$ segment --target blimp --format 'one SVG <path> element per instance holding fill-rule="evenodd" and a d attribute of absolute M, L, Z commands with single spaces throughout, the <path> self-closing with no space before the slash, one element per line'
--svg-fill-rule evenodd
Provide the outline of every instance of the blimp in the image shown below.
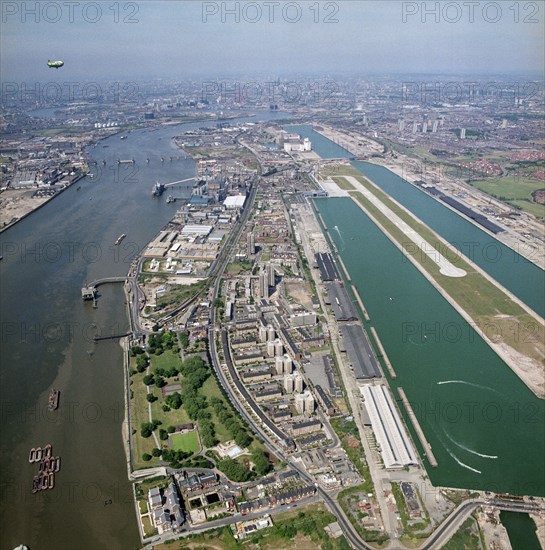
<path fill-rule="evenodd" d="M 49 68 L 55 68 L 57 69 L 63 66 L 65 62 L 61 61 L 54 61 L 48 60 L 48 64 L 47 62 Z"/>

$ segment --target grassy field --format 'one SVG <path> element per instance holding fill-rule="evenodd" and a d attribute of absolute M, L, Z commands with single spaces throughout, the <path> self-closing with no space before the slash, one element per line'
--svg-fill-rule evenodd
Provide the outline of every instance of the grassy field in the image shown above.
<path fill-rule="evenodd" d="M 492 326 L 497 328 L 497 333 L 502 335 L 502 341 L 520 353 L 531 358 L 543 365 L 541 344 L 545 339 L 545 327 L 537 323 L 534 318 L 489 280 L 470 266 L 461 254 L 452 254 L 430 229 L 392 201 L 386 194 L 359 175 L 358 181 L 371 192 L 438 251 L 447 256 L 453 265 L 466 271 L 467 275 L 461 278 L 444 277 L 439 271 L 439 266 L 415 246 L 407 247 L 408 237 L 360 192 L 350 192 L 351 196 L 365 208 L 382 226 L 394 240 L 404 248 L 405 253 L 414 258 L 449 295 L 480 327 Z M 344 178 L 335 177 L 336 181 Z"/>
<path fill-rule="evenodd" d="M 135 469 L 155 466 L 160 463 L 160 459 L 155 457 L 148 461 L 143 461 L 141 456 L 145 453 L 151 455 L 153 449 L 156 445 L 153 436 L 144 439 L 140 433 L 141 424 L 149 422 L 147 394 L 143 379 L 147 372 L 133 374 L 131 378 L 132 383 L 133 397 L 131 401 L 131 415 L 133 429 L 137 431 L 133 434 L 134 448 L 134 465 Z M 161 388 L 151 385 L 149 391 L 159 399 L 151 403 L 151 416 L 153 420 L 162 422 L 155 432 L 158 438 L 160 429 L 166 429 L 171 426 L 193 422 L 190 418 L 183 406 L 178 409 L 163 410 L 164 401 Z M 155 372 L 157 368 L 168 369 L 172 366 L 180 366 L 180 359 L 175 352 L 168 350 L 159 356 L 151 355 L 150 360 L 150 373 Z M 213 397 L 220 399 L 230 408 L 223 395 L 214 376 L 210 376 L 198 391 L 209 400 Z M 221 444 L 234 438 L 217 417 L 213 407 L 209 406 L 207 410 L 210 414 L 215 429 L 216 437 Z M 178 383 L 173 379 L 178 378 L 180 383 L 183 383 L 183 376 L 178 376 L 164 379 L 169 383 Z M 131 367 L 136 368 L 135 359 L 131 357 Z M 201 449 L 198 440 L 195 445 L 197 451 Z M 167 441 L 160 441 L 160 445 L 165 445 Z M 256 445 L 261 446 L 259 442 L 253 441 Z M 183 448 L 173 445 L 174 449 Z M 189 451 L 194 449 L 185 448 Z"/>
<path fill-rule="evenodd" d="M 185 452 L 197 452 L 201 449 L 197 433 L 194 431 L 189 433 L 181 434 L 171 434 L 170 439 L 172 443 L 172 448 L 176 450 L 181 450 Z"/>
<path fill-rule="evenodd" d="M 331 539 L 323 529 L 337 519 L 320 504 L 294 510 L 272 516 L 274 526 L 255 533 L 242 542 L 235 541 L 229 527 L 208 531 L 199 535 L 186 537 L 169 544 L 163 544 L 155 546 L 155 550 L 177 550 L 181 549 L 208 550 L 234 550 L 244 548 L 258 548 L 262 550 L 319 550 L 347 550 L 351 549 L 343 535 L 336 539 Z"/>
<path fill-rule="evenodd" d="M 157 306 L 160 307 L 161 314 L 164 315 L 190 298 L 207 286 L 208 282 L 206 279 L 198 282 L 190 285 L 171 285 L 169 291 L 160 295 L 157 300 Z"/>
<path fill-rule="evenodd" d="M 142 455 L 146 453 L 151 455 L 152 449 L 156 446 L 153 437 L 147 438 L 143 438 L 140 434 L 140 430 L 141 424 L 149 421 L 146 397 L 146 387 L 142 382 L 145 373 L 138 373 L 131 377 L 133 396 L 131 403 L 131 424 L 135 432 L 133 435 L 134 469 L 148 467 L 157 463 L 157 459 L 153 459 L 149 462 L 142 461 Z M 135 368 L 135 359 L 131 357 L 131 366 Z"/>
<path fill-rule="evenodd" d="M 146 537 L 148 537 L 153 536 L 156 532 L 155 528 L 153 527 L 152 526 L 151 521 L 149 517 L 143 517 L 142 520 L 142 524 L 144 529 L 144 533 Z"/>
<path fill-rule="evenodd" d="M 154 372 L 158 368 L 162 368 L 167 370 L 173 367 L 179 368 L 181 361 L 179 355 L 175 352 L 171 350 L 167 350 L 160 355 L 156 355 L 152 354 L 150 358 L 151 371 Z"/>
<path fill-rule="evenodd" d="M 205 382 L 201 390 L 202 394 L 206 396 L 209 401 L 212 397 L 216 397 L 222 400 L 227 408 L 229 408 L 229 404 L 225 400 L 223 395 L 214 376 L 210 376 Z M 232 440 L 232 436 L 222 423 L 218 419 L 214 410 L 213 407 L 209 407 L 207 410 L 211 415 L 213 423 L 214 423 L 216 436 L 220 443 L 223 443 L 227 441 Z"/>
<path fill-rule="evenodd" d="M 480 530 L 472 516 L 464 522 L 460 528 L 447 543 L 443 546 L 443 550 L 479 550 L 483 549 L 483 545 L 481 544 L 480 537 L 476 534 Z"/>
<path fill-rule="evenodd" d="M 476 188 L 492 196 L 505 201 L 515 206 L 519 207 L 524 211 L 541 218 L 545 218 L 545 206 L 537 203 L 533 202 L 531 193 L 537 190 L 545 188 L 545 182 L 523 177 L 504 176 L 504 177 L 493 178 L 484 180 L 477 180 L 469 182 Z"/>

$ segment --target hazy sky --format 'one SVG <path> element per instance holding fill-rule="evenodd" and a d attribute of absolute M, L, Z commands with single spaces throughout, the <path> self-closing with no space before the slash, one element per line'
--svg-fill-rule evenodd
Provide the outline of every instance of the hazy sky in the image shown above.
<path fill-rule="evenodd" d="M 3 81 L 29 81 L 114 78 L 127 80 L 145 77 L 174 77 L 261 73 L 270 75 L 321 74 L 343 71 L 359 73 L 491 73 L 542 73 L 544 69 L 544 21 L 545 5 L 543 1 L 422 2 L 339 0 L 332 2 L 299 1 L 293 2 L 203 2 L 195 0 L 179 0 L 144 2 L 87 1 L 16 2 L 2 0 L 1 76 Z M 65 60 L 65 67 L 58 71 L 46 68 L 48 58 Z"/>

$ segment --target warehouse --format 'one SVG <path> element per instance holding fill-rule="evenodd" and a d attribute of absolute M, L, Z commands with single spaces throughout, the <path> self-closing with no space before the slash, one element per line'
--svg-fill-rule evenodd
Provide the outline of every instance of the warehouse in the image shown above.
<path fill-rule="evenodd" d="M 324 281 L 340 280 L 340 277 L 332 257 L 329 253 L 316 253 L 315 258 L 322 280 Z"/>
<path fill-rule="evenodd" d="M 369 341 L 365 332 L 362 326 L 358 324 L 344 324 L 340 330 L 343 337 L 343 342 L 356 378 L 361 379 L 378 378 L 382 376 Z"/>
<path fill-rule="evenodd" d="M 335 281 L 325 284 L 328 295 L 326 302 L 331 304 L 335 317 L 339 321 L 357 320 L 357 313 L 346 289 L 340 282 Z"/>
<path fill-rule="evenodd" d="M 381 451 L 381 455 L 386 469 L 398 469 L 405 466 L 418 464 L 417 456 L 389 392 L 385 385 L 372 386 L 366 385 L 359 389 L 364 398 L 364 402 L 371 421 L 372 428 Z"/>

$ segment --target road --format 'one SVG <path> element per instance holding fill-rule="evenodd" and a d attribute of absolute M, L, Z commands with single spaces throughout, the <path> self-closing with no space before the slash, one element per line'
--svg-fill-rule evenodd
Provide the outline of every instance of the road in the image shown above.
<path fill-rule="evenodd" d="M 234 390 L 228 381 L 219 361 L 216 345 L 216 336 L 218 332 L 215 324 L 215 310 L 212 298 L 211 318 L 214 324 L 209 332 L 209 345 L 213 368 L 221 384 L 233 405 L 257 435 L 261 437 L 267 447 L 282 460 L 286 461 L 300 476 L 303 480 L 312 485 L 316 485 L 314 479 L 298 464 L 294 461 L 293 457 L 288 457 L 284 453 L 262 428 L 262 426 L 257 424 L 239 400 Z M 354 548 L 371 550 L 374 548 L 362 540 L 338 503 L 321 487 L 316 486 L 317 493 L 323 500 L 336 518 L 346 538 Z M 256 193 L 256 187 L 254 185 L 245 209 L 236 236 L 232 241 L 231 248 L 235 246 L 252 209 Z M 218 296 L 221 279 L 230 255 L 226 254 L 217 271 L 211 298 Z"/>
<path fill-rule="evenodd" d="M 508 511 L 528 513 L 529 512 L 545 513 L 545 507 L 539 504 L 519 503 L 512 502 L 500 499 L 492 499 L 488 501 L 484 499 L 471 499 L 460 504 L 443 522 L 426 541 L 421 548 L 423 550 L 441 548 L 453 535 L 459 528 L 465 519 L 477 508 L 481 506 L 493 506 L 499 509 Z"/>

